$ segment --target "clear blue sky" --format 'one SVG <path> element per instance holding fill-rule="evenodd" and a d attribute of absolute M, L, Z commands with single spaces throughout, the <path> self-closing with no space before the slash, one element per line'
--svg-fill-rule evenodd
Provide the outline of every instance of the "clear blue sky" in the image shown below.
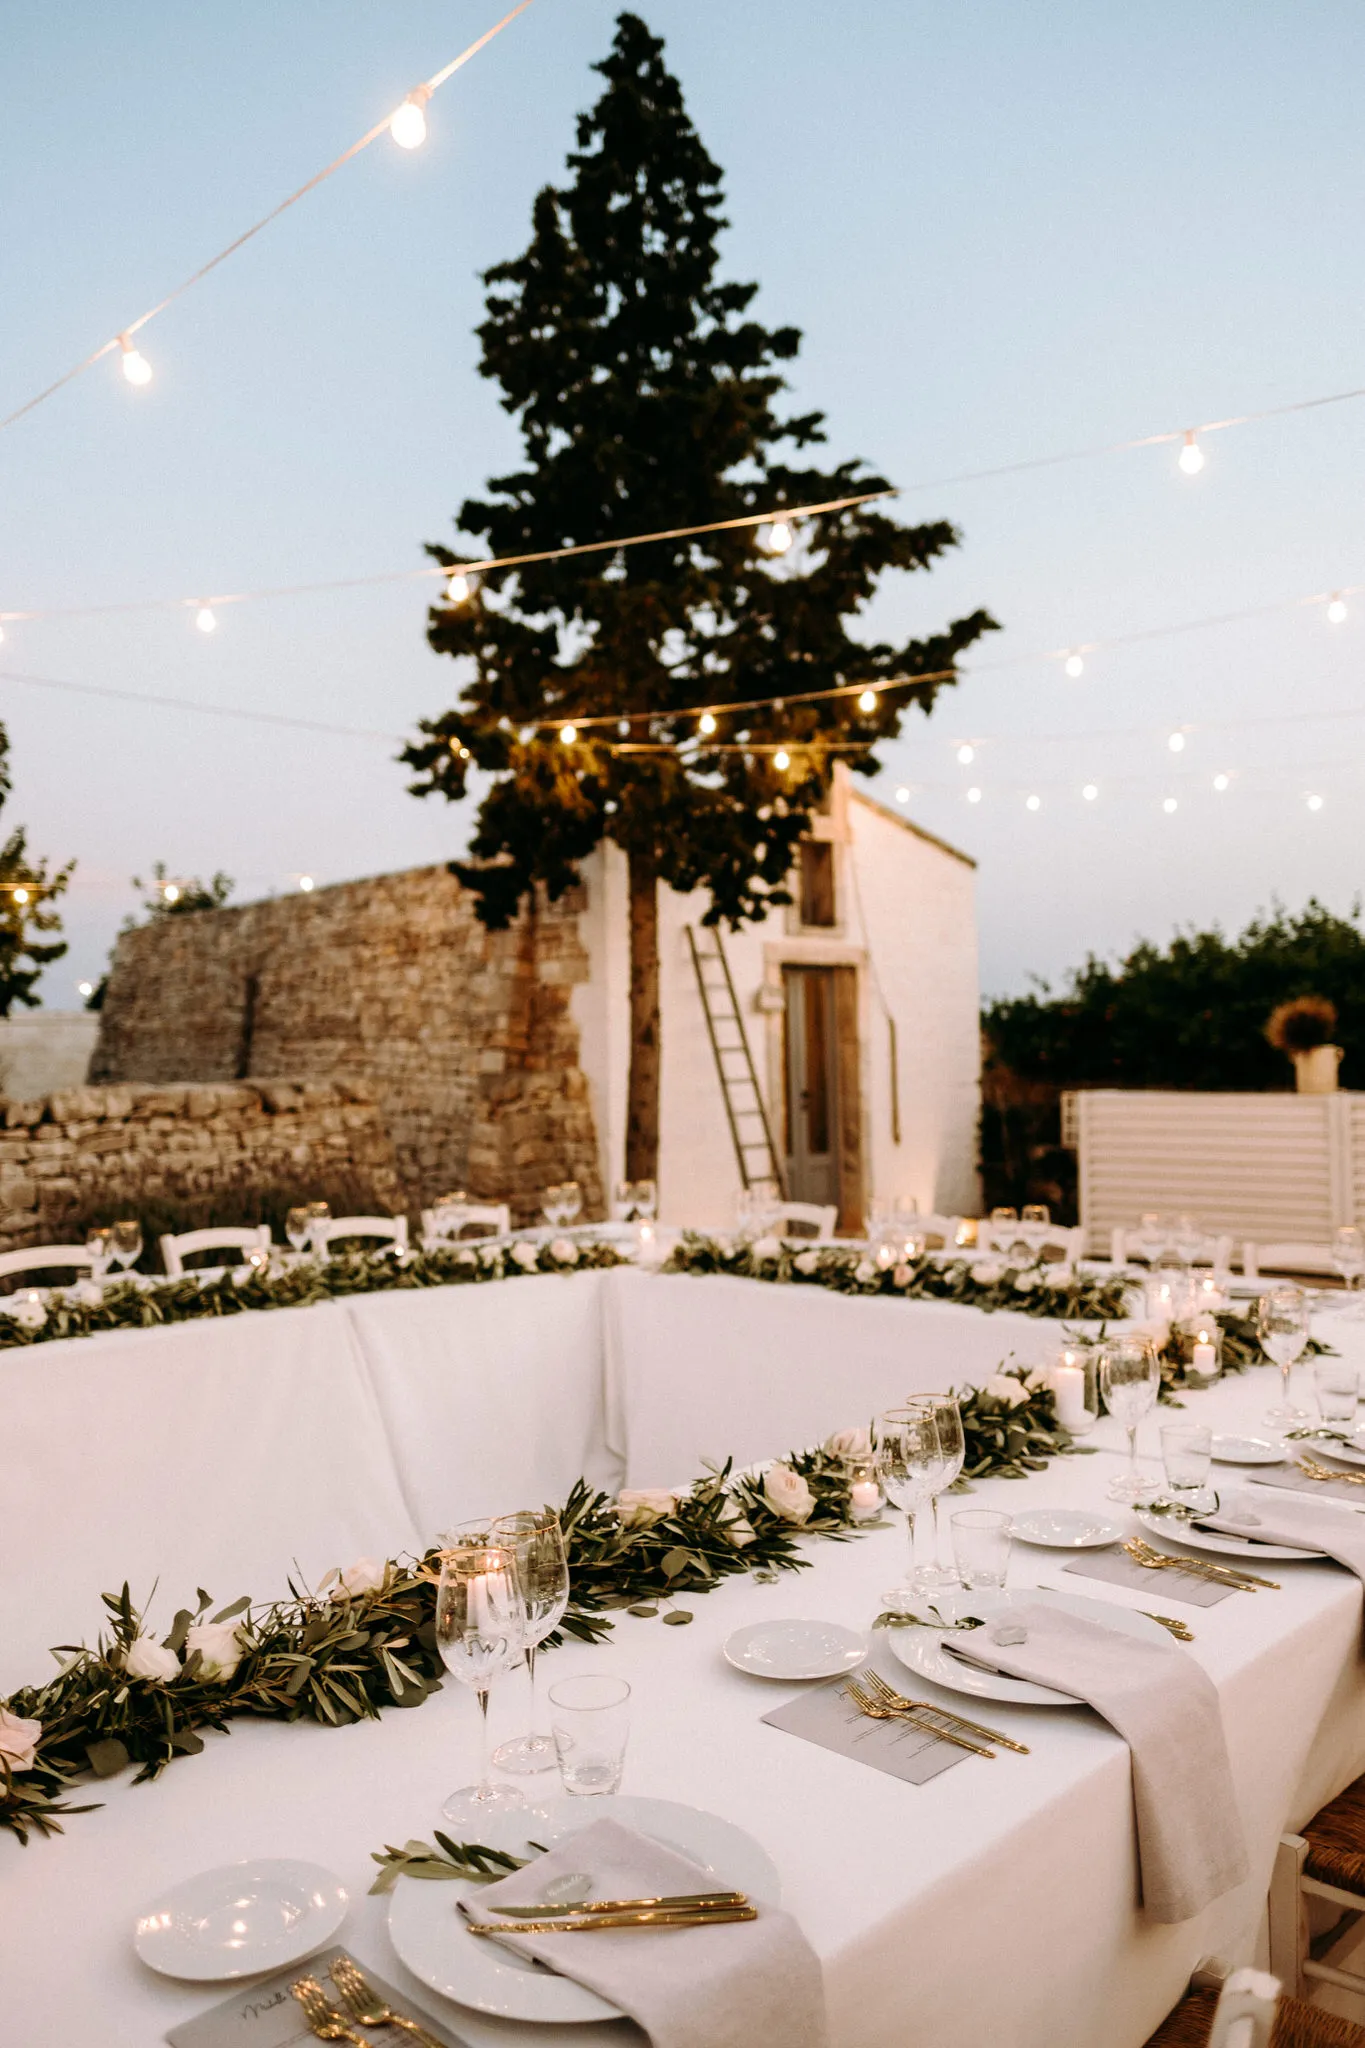
<path fill-rule="evenodd" d="M 907 483 L 1365 384 L 1360 100 L 1365 14 L 1348 0 L 1094 4 L 645 0 L 705 141 L 727 174 L 731 274 L 761 280 L 763 315 L 804 328 L 795 397 L 828 412 L 834 454 L 860 455 Z M 118 601 L 414 567 L 460 501 L 515 452 L 511 427 L 475 368 L 480 270 L 523 246 L 535 189 L 558 174 L 615 18 L 609 0 L 542 0 L 436 97 L 427 148 L 406 156 L 385 139 L 149 328 L 154 384 L 135 393 L 106 362 L 0 438 L 0 608 Z M 1362 881 L 1359 752 L 1365 719 L 1195 731 L 1178 761 L 1164 747 L 1171 726 L 1360 706 L 1365 598 L 1338 629 L 1296 613 L 1092 657 L 1079 683 L 1031 662 L 969 677 L 889 755 L 881 793 L 916 782 L 911 814 L 979 857 L 983 985 L 998 991 L 1195 919 L 1236 925 L 1277 893 L 1295 907 L 1312 891 L 1344 910 Z M 77 360 L 343 147 L 498 16 L 500 0 L 304 0 L 221 9 L 12 0 L 6 18 L 0 413 Z M 885 587 L 874 630 L 926 629 L 981 602 L 1006 624 L 982 657 L 995 661 L 1365 581 L 1361 510 L 1365 401 L 1212 438 L 1201 478 L 1181 479 L 1169 448 L 906 497 L 907 516 L 951 516 L 964 544 L 943 569 Z M 46 1002 L 69 1007 L 134 901 L 128 878 L 161 856 L 179 874 L 227 868 L 243 896 L 449 857 L 463 843 L 467 813 L 411 798 L 384 743 L 287 733 L 0 683 L 16 778 L 4 823 L 25 822 L 37 849 L 80 860 L 67 918 L 73 953 L 46 978 Z M 234 609 L 209 640 L 181 614 L 13 626 L 0 665 L 15 671 L 242 705 L 398 732 L 449 702 L 450 666 L 426 650 L 420 586 Z M 1000 735 L 964 770 L 952 745 L 967 735 Z M 1226 796 L 1211 793 L 1216 769 L 1239 771 Z"/>

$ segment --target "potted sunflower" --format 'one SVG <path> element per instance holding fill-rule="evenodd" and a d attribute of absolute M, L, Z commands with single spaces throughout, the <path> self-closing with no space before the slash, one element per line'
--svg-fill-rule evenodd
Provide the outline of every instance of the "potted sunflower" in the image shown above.
<path fill-rule="evenodd" d="M 1338 1071 L 1343 1049 L 1331 1041 L 1337 1024 L 1337 1011 L 1330 999 L 1306 994 L 1277 1005 L 1264 1028 L 1268 1042 L 1293 1060 L 1297 1092 L 1321 1094 L 1335 1092 L 1338 1086 Z"/>

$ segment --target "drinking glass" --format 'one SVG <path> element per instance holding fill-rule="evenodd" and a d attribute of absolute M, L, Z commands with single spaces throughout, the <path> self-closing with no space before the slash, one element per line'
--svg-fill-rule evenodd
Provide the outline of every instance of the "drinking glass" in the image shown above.
<path fill-rule="evenodd" d="M 630 1686 L 625 1680 L 604 1675 L 585 1675 L 561 1680 L 549 1689 L 552 1731 L 562 1785 L 567 1793 L 582 1796 L 614 1794 L 620 1786 L 628 1737 Z"/>
<path fill-rule="evenodd" d="M 324 1200 L 317 1200 L 308 1204 L 309 1228 L 308 1235 L 311 1248 L 316 1254 L 321 1248 L 316 1227 L 328 1220 L 331 1214 L 328 1202 Z"/>
<path fill-rule="evenodd" d="M 513 1551 L 527 1612 L 525 1655 L 530 1682 L 530 1732 L 501 1744 L 492 1759 L 499 1768 L 523 1775 L 552 1768 L 556 1759 L 553 1738 L 537 1730 L 536 1649 L 562 1620 L 569 1598 L 569 1577 L 563 1533 L 558 1515 L 553 1509 L 521 1511 L 496 1518 L 489 1533 L 493 1543 Z"/>
<path fill-rule="evenodd" d="M 951 1538 L 958 1576 L 965 1589 L 1005 1587 L 1010 1556 L 1012 1526 L 1010 1517 L 1003 1512 L 983 1509 L 957 1511 L 951 1518 Z"/>
<path fill-rule="evenodd" d="M 1208 1425 L 1180 1422 L 1163 1425 L 1160 1432 L 1161 1449 L 1168 1490 L 1174 1498 L 1197 1508 L 1207 1508 L 1211 1503 L 1205 1492 L 1210 1472 L 1212 1432 Z"/>
<path fill-rule="evenodd" d="M 286 1235 L 290 1244 L 297 1253 L 302 1253 L 307 1247 L 309 1238 L 311 1218 L 307 1205 L 292 1207 L 287 1213 L 285 1224 Z"/>
<path fill-rule="evenodd" d="M 526 1640 L 527 1614 L 513 1551 L 505 1546 L 460 1542 L 443 1551 L 437 1597 L 435 1626 L 438 1648 L 447 1671 L 474 1691 L 480 1704 L 481 1762 L 479 1783 L 452 1794 L 441 1807 L 444 1817 L 453 1824 L 475 1826 L 483 1815 L 522 1808 L 526 1803 L 520 1790 L 492 1783 L 487 1734 L 488 1693 L 492 1681 L 520 1658 Z"/>
<path fill-rule="evenodd" d="M 1198 1220 L 1189 1214 L 1182 1214 L 1177 1217 L 1172 1237 L 1173 1248 L 1180 1263 L 1186 1267 L 1192 1267 L 1203 1247 L 1204 1234 Z"/>
<path fill-rule="evenodd" d="M 1103 1346 L 1100 1357 L 1100 1383 L 1107 1410 L 1127 1432 L 1129 1455 L 1128 1470 L 1109 1481 L 1108 1498 L 1138 1504 L 1151 1495 L 1152 1485 L 1140 1473 L 1137 1462 L 1136 1440 L 1140 1422 L 1156 1403 L 1160 1384 L 1159 1364 L 1151 1341 L 1136 1335 L 1122 1335 Z"/>
<path fill-rule="evenodd" d="M 1141 1215 L 1138 1230 L 1134 1233 L 1136 1246 L 1149 1268 L 1154 1268 L 1165 1247 L 1168 1233 L 1164 1219 L 1159 1212 L 1145 1212 Z"/>
<path fill-rule="evenodd" d="M 1266 1411 L 1265 1419 L 1272 1424 L 1291 1425 L 1308 1419 L 1308 1412 L 1291 1400 L 1291 1376 L 1293 1366 L 1302 1355 L 1310 1336 L 1310 1311 L 1306 1295 L 1299 1286 L 1287 1283 L 1274 1286 L 1259 1298 L 1257 1318 L 1258 1333 L 1262 1349 L 1281 1370 L 1282 1402 Z"/>
<path fill-rule="evenodd" d="M 1313 1369 L 1315 1393 L 1321 1419 L 1325 1423 L 1343 1424 L 1354 1430 L 1359 1389 L 1357 1368 L 1346 1365 L 1340 1359 L 1316 1360 Z"/>
<path fill-rule="evenodd" d="M 92 1225 L 87 1232 L 85 1248 L 91 1259 L 91 1278 L 98 1283 L 103 1283 L 113 1256 L 111 1228 Z"/>
<path fill-rule="evenodd" d="M 939 1496 L 952 1486 L 960 1475 L 965 1457 L 965 1437 L 957 1398 L 951 1394 L 932 1394 L 924 1397 L 931 1405 L 940 1451 L 940 1469 L 932 1491 L 932 1515 L 934 1542 L 934 1579 L 925 1582 L 947 1587 L 957 1582 L 956 1567 L 942 1562 L 940 1525 L 938 1511 Z"/>
<path fill-rule="evenodd" d="M 1002 1224 L 1019 1221 L 1017 1208 L 1011 1206 L 998 1206 L 991 1209 L 991 1223 Z"/>
<path fill-rule="evenodd" d="M 1348 1300 L 1343 1313 L 1353 1320 L 1359 1320 L 1363 1312 L 1360 1303 L 1350 1299 L 1365 1272 L 1365 1234 L 1355 1225 L 1336 1228 L 1333 1235 L 1332 1250 L 1332 1262 L 1343 1283 Z"/>
<path fill-rule="evenodd" d="M 560 1191 L 561 1220 L 566 1227 L 572 1225 L 581 1213 L 583 1200 L 581 1185 L 573 1179 L 561 1184 Z"/>
<path fill-rule="evenodd" d="M 563 1209 L 563 1189 L 561 1184 L 552 1184 L 544 1189 L 541 1201 L 542 1212 L 551 1228 L 560 1226 L 564 1222 Z"/>
<path fill-rule="evenodd" d="M 141 1256 L 143 1248 L 143 1234 L 140 1222 L 136 1220 L 121 1220 L 112 1225 L 111 1242 L 112 1255 L 122 1270 L 126 1271 L 132 1267 Z"/>
<path fill-rule="evenodd" d="M 1045 1204 L 1024 1204 L 1020 1212 L 1021 1222 L 1042 1226 L 1050 1226 L 1051 1221 L 1049 1205 Z"/>
<path fill-rule="evenodd" d="M 931 1498 L 943 1462 L 932 1404 L 916 1398 L 904 1406 L 888 1411 L 878 1418 L 876 1432 L 878 1478 L 888 1499 L 905 1512 L 908 1526 L 909 1555 L 906 1591 L 911 1591 L 923 1583 L 924 1568 L 915 1566 L 916 1511 Z"/>

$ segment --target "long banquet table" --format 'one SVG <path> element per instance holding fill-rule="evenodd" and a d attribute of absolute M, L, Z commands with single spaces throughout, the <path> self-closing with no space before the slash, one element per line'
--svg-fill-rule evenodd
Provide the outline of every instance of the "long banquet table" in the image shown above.
<path fill-rule="evenodd" d="M 272 1595 L 297 1559 L 306 1572 L 411 1546 L 446 1521 L 561 1493 L 586 1463 L 604 1483 L 691 1478 L 699 1453 L 777 1454 L 922 1386 L 982 1379 L 1004 1355 L 1046 1356 L 1056 1326 L 934 1305 L 845 1299 L 754 1283 L 617 1273 L 498 1283 L 45 1347 L 4 1356 L 3 1689 L 42 1671 L 34 1645 L 94 1628 L 97 1593 L 127 1572 L 164 1578 L 157 1611 L 168 1617 L 184 1587 Z M 620 1671 L 634 1688 L 626 1790 L 711 1808 L 751 1831 L 775 1859 L 791 1906 L 824 1964 L 833 2048 L 1139 2048 L 1205 1952 L 1251 1958 L 1276 1839 L 1365 1769 L 1361 1586 L 1336 1566 L 1307 1563 L 1276 1568 L 1283 1590 L 1181 1609 L 1163 1578 L 1159 1598 L 1061 1575 L 1064 1554 L 1016 1547 L 1011 1584 L 1057 1586 L 1186 1615 L 1198 1657 L 1218 1686 L 1254 1873 L 1245 1886 L 1179 1927 L 1151 1926 L 1138 1910 L 1128 1755 L 1123 1742 L 1086 1710 L 990 1709 L 1033 1753 L 965 1762 L 918 1788 L 765 1726 L 759 1717 L 787 1694 L 728 1667 L 719 1648 L 733 1627 L 769 1616 L 817 1616 L 866 1626 L 899 1575 L 906 1538 L 900 1525 L 845 1543 L 807 1542 L 811 1569 L 768 1587 L 743 1577 L 698 1600 L 690 1629 L 622 1616 L 610 1644 L 556 1650 L 552 1668 Z M 134 1912 L 166 1884 L 217 1862 L 273 1854 L 316 1858 L 362 1894 L 378 1846 L 430 1833 L 441 1797 L 473 1774 L 477 1734 L 473 1698 L 453 1685 L 421 1709 L 344 1730 L 243 1723 L 152 1785 L 100 1784 L 101 1811 L 73 1818 L 60 1840 L 0 1848 L 6 2011 L 17 2038 L 148 2043 L 217 1994 L 152 1976 L 131 1953 Z M 1105 1421 L 1091 1439 L 1100 1453 L 977 1489 L 983 1506 L 1098 1504 L 1115 1465 L 1117 1435 Z M 533 2030 L 446 2008 L 469 2043 L 621 2048 L 639 2036 L 626 2024 Z M 1191 1411 L 1223 1428 L 1254 1427 L 1271 1397 L 1275 1374 L 1261 1369 L 1189 1398 Z M 363 1961 L 431 2005 L 387 1946 L 384 1900 L 361 1899 L 344 1937 Z M 524 1717 L 519 1679 L 494 1696 L 495 1739 Z M 1323 1331 L 1344 1350 L 1361 1348 L 1356 1329 L 1333 1318 Z"/>

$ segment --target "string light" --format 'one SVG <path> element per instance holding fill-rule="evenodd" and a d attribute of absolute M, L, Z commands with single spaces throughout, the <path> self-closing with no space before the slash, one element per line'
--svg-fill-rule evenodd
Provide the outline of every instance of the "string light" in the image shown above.
<path fill-rule="evenodd" d="M 980 787 L 976 786 L 968 787 L 966 794 L 966 800 L 970 803 L 974 804 L 979 803 L 982 799 L 982 791 Z"/>
<path fill-rule="evenodd" d="M 1339 594 L 1335 594 L 1327 605 L 1326 614 L 1327 620 L 1334 625 L 1344 622 L 1348 614 L 1348 608 Z"/>
<path fill-rule="evenodd" d="M 469 576 L 463 569 L 456 569 L 450 573 L 446 586 L 445 596 L 448 603 L 458 606 L 467 602 L 471 596 L 472 584 Z"/>
<path fill-rule="evenodd" d="M 958 746 L 956 758 L 961 765 L 968 765 L 975 759 L 975 749 L 971 743 L 965 742 Z"/>
<path fill-rule="evenodd" d="M 717 720 L 711 712 L 704 712 L 700 719 L 698 727 L 700 733 L 704 736 L 711 736 L 717 729 Z"/>
<path fill-rule="evenodd" d="M 910 790 L 904 786 L 896 788 L 895 795 L 895 801 L 899 804 L 903 805 L 908 803 L 910 799 Z"/>
<path fill-rule="evenodd" d="M 1168 749 L 1173 753 L 1177 754 L 1185 750 L 1186 740 L 1185 734 L 1178 730 L 1169 735 L 1167 742 Z"/>
<path fill-rule="evenodd" d="M 195 624 L 199 631 L 204 634 L 212 634 L 216 629 L 217 622 L 214 610 L 206 604 L 200 607 L 196 613 Z"/>
<path fill-rule="evenodd" d="M 578 735 L 577 728 L 571 723 L 566 723 L 559 729 L 559 739 L 565 746 L 572 746 L 577 741 Z"/>
<path fill-rule="evenodd" d="M 310 874 L 299 875 L 298 882 L 299 890 L 304 893 L 311 893 L 316 885 L 314 879 Z"/>
<path fill-rule="evenodd" d="M 123 374 L 128 383 L 136 387 L 146 386 L 152 379 L 152 370 L 150 364 L 124 333 L 118 337 Z"/>
<path fill-rule="evenodd" d="M 1164 812 L 1169 815 L 1174 813 L 1178 807 L 1177 799 L 1172 796 L 1168 796 L 1163 801 L 1162 807 Z"/>
<path fill-rule="evenodd" d="M 87 999 L 94 993 L 94 984 L 87 980 L 77 983 L 77 990 L 78 994 Z"/>
<path fill-rule="evenodd" d="M 776 769 L 783 772 L 789 768 L 791 757 L 786 748 L 779 748 L 773 755 L 773 764 Z"/>
<path fill-rule="evenodd" d="M 1089 802 L 1095 801 L 1099 795 L 1098 787 L 1092 783 L 1087 783 L 1082 790 L 1083 799 Z"/>
<path fill-rule="evenodd" d="M 1070 679 L 1078 679 L 1084 671 L 1084 661 L 1079 653 L 1072 653 L 1066 660 L 1064 666 L 1064 672 Z"/>
<path fill-rule="evenodd" d="M 1214 776 L 1212 785 L 1215 792 L 1220 794 L 1226 792 L 1230 785 L 1230 777 L 1227 773 L 1221 772 Z"/>
<path fill-rule="evenodd" d="M 768 547 L 771 553 L 781 555 L 789 551 L 793 544 L 794 537 L 791 525 L 784 518 L 773 522 L 769 532 Z"/>
<path fill-rule="evenodd" d="M 390 118 L 389 127 L 394 142 L 401 148 L 409 151 L 420 147 L 427 135 L 426 105 L 431 96 L 431 86 L 421 85 L 410 92 Z"/>
<path fill-rule="evenodd" d="M 1205 458 L 1202 450 L 1198 444 L 1194 430 L 1187 430 L 1184 434 L 1183 444 L 1178 460 L 1178 466 L 1184 474 L 1191 476 L 1198 474 L 1205 466 Z"/>
<path fill-rule="evenodd" d="M 1323 808 L 1324 800 L 1320 794 L 1314 793 L 1308 795 L 1306 799 L 1307 807 L 1311 812 L 1318 812 Z"/>
<path fill-rule="evenodd" d="M 173 904 L 180 899 L 181 889 L 173 883 L 167 883 L 162 890 L 163 900 L 168 904 Z"/>
<path fill-rule="evenodd" d="M 858 708 L 861 713 L 868 714 L 873 712 L 877 709 L 878 699 L 877 693 L 869 688 L 862 691 L 857 700 Z"/>
<path fill-rule="evenodd" d="M 30 895 L 28 889 L 22 886 L 18 886 L 12 889 L 12 899 L 15 904 L 26 905 L 30 899 Z"/>
<path fill-rule="evenodd" d="M 1040 810 L 1041 806 L 1041 798 L 1036 794 L 1030 794 L 1026 800 L 1026 808 L 1031 812 L 1036 812 Z"/>

